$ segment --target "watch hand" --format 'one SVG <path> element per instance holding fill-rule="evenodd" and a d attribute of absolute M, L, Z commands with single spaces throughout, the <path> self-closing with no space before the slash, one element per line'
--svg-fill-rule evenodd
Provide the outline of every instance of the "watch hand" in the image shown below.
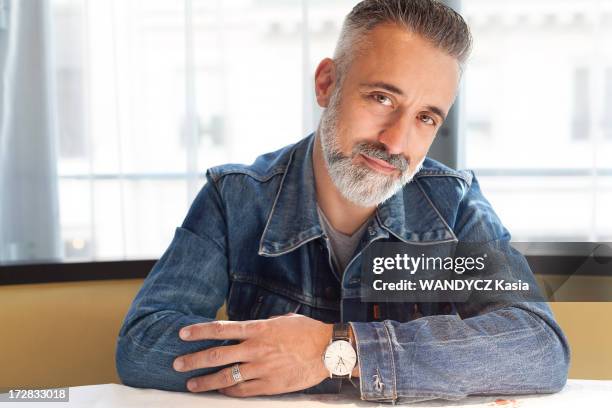
<path fill-rule="evenodd" d="M 346 365 L 342 359 L 341 361 L 342 365 L 346 368 L 345 369 L 347 368 Z"/>

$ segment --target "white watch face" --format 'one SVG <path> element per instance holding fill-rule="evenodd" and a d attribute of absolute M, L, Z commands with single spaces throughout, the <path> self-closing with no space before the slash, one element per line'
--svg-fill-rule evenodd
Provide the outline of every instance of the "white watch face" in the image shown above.
<path fill-rule="evenodd" d="M 354 368 L 356 363 L 357 357 L 354 349 L 350 343 L 344 340 L 336 340 L 329 345 L 326 350 L 323 357 L 325 367 L 334 375 L 342 376 L 350 374 Z"/>

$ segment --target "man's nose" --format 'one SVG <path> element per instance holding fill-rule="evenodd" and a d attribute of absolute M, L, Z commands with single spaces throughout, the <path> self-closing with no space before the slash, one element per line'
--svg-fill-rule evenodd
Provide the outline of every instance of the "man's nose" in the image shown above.
<path fill-rule="evenodd" d="M 385 145 L 389 154 L 402 154 L 404 151 L 409 137 L 412 130 L 411 127 L 411 122 L 407 114 L 401 114 L 394 117 L 392 121 L 386 124 L 385 128 L 380 133 L 378 139 L 379 142 Z"/>

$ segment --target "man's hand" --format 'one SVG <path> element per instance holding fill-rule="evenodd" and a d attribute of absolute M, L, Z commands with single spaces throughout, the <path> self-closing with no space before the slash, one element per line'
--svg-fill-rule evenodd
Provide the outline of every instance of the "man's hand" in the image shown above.
<path fill-rule="evenodd" d="M 212 374 L 190 379 L 187 384 L 188 389 L 193 392 L 216 390 L 227 395 L 240 397 L 278 394 L 302 390 L 318 384 L 330 375 L 323 363 L 322 356 L 332 336 L 332 324 L 327 324 L 299 314 L 290 313 L 285 315 L 263 320 L 239 321 L 217 321 L 192 325 L 183 328 L 178 335 L 185 341 L 194 341 L 208 339 L 228 340 L 233 339 L 242 341 L 236 345 L 215 347 L 191 354 L 180 356 L 174 361 L 174 369 L 178 371 L 189 371 L 201 368 L 222 366 L 239 362 L 243 382 L 235 383 L 231 374 L 231 366 Z"/>

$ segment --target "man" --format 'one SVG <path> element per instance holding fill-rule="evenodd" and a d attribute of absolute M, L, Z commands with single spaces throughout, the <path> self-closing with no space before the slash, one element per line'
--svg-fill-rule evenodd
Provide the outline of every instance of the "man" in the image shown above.
<path fill-rule="evenodd" d="M 431 246 L 464 240 L 497 243 L 522 267 L 528 268 L 508 248 L 509 235 L 482 194 L 472 172 L 453 170 L 425 157 L 456 96 L 462 68 L 470 48 L 470 33 L 461 16 L 435 0 L 364 0 L 347 16 L 333 60 L 324 58 L 314 74 L 317 103 L 325 109 L 317 132 L 296 144 L 259 157 L 251 166 L 227 165 L 209 169 L 206 182 L 166 251 L 152 270 L 129 310 L 118 339 L 117 368 L 123 383 L 133 386 L 196 392 L 215 390 L 230 396 L 252 396 L 295 392 L 339 392 L 347 377 L 359 377 L 358 391 L 363 400 L 414 401 L 436 398 L 458 399 L 469 394 L 516 394 L 556 392 L 566 383 L 569 354 L 567 342 L 546 303 L 396 303 L 376 304 L 360 300 L 359 283 L 363 253 L 373 242 L 401 242 Z M 225 300 L 230 321 L 213 320 Z"/>

